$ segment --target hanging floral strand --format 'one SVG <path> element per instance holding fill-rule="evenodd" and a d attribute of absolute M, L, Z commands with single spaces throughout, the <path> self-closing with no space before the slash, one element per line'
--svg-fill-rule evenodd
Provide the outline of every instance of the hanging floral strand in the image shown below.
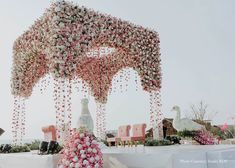
<path fill-rule="evenodd" d="M 67 101 L 67 120 L 68 126 L 67 130 L 68 128 L 67 132 L 69 132 L 71 136 L 72 132 L 71 128 L 72 122 L 72 108 L 71 110 L 72 106 L 72 81 L 70 80 L 68 80 L 67 89 L 67 97 L 66 95 Z"/>
<path fill-rule="evenodd" d="M 152 92 L 150 92 L 149 95 L 150 110 L 150 124 L 151 128 L 155 128 L 156 127 L 155 120 L 154 107 L 154 102 L 155 104 L 154 100 L 154 97 Z"/>
<path fill-rule="evenodd" d="M 138 84 L 139 86 L 138 79 L 138 74 L 135 70 L 134 73 L 135 80 L 134 78 L 136 86 L 136 91 L 140 90 L 137 88 L 139 87 Z"/>
<path fill-rule="evenodd" d="M 73 81 L 73 85 L 74 85 L 76 90 L 78 91 L 76 92 L 80 92 L 81 91 L 80 86 L 81 83 L 78 77 L 74 77 Z"/>
<path fill-rule="evenodd" d="M 14 106 L 12 118 L 12 128 L 13 140 L 13 144 L 16 145 L 18 140 L 18 136 L 19 120 L 19 99 L 18 97 L 14 97 Z"/>
<path fill-rule="evenodd" d="M 40 81 L 39 86 L 41 94 L 43 94 L 43 93 L 45 90 L 46 80 L 44 78 Z"/>
<path fill-rule="evenodd" d="M 156 104 L 157 108 L 156 106 L 157 110 L 157 115 L 158 121 L 157 119 L 157 124 L 159 131 L 159 137 L 162 138 L 163 138 L 163 127 L 162 122 L 164 118 L 163 117 L 162 109 L 161 98 L 161 92 L 159 88 L 156 92 L 155 90 L 155 94 L 156 102 L 157 102 Z"/>
<path fill-rule="evenodd" d="M 67 131 L 68 123 L 66 123 L 67 119 L 66 108 L 66 102 L 67 98 L 66 95 L 67 97 L 66 90 L 66 81 L 65 79 L 61 79 L 61 97 L 62 95 L 61 104 L 61 112 L 60 110 L 61 116 L 61 125 L 60 125 L 62 142 L 64 142 L 67 137 L 68 133 Z"/>
<path fill-rule="evenodd" d="M 23 138 L 25 135 L 25 125 L 26 117 L 25 119 L 26 114 L 24 113 L 26 113 L 25 108 L 25 98 L 21 98 L 20 103 L 21 108 L 20 111 L 20 140 L 19 144 L 22 145 L 23 143 Z"/>
<path fill-rule="evenodd" d="M 22 145 L 23 138 L 25 134 L 25 100 L 24 98 L 14 97 L 14 106 L 12 118 L 12 125 L 13 143 L 15 145 Z"/>
<path fill-rule="evenodd" d="M 131 72 L 129 67 L 126 71 L 125 69 L 125 84 L 126 82 L 125 87 L 125 91 L 127 92 L 130 79 L 130 72 Z"/>
<path fill-rule="evenodd" d="M 121 70 L 119 76 L 119 81 L 118 79 L 119 85 L 120 89 L 119 87 L 121 93 L 123 93 L 123 70 Z"/>
<path fill-rule="evenodd" d="M 101 121 L 101 120 L 100 116 L 101 118 L 100 112 L 99 103 L 96 102 L 96 137 L 100 138 L 101 136 L 101 127 L 100 129 L 101 125 L 101 123 L 100 125 Z"/>
<path fill-rule="evenodd" d="M 60 110 L 61 103 L 60 105 L 61 101 L 60 103 L 61 90 L 60 81 L 59 79 L 55 79 L 54 82 L 54 88 L 53 95 L 55 104 L 56 118 L 56 127 L 57 135 L 57 139 L 60 140 L 61 136 L 61 120 L 62 122 L 61 117 L 60 111 L 61 109 Z"/>

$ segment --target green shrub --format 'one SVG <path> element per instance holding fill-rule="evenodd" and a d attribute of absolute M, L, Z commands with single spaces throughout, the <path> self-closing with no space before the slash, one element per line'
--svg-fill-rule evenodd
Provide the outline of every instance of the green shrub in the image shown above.
<path fill-rule="evenodd" d="M 163 146 L 172 145 L 172 143 L 168 140 L 157 140 L 149 139 L 147 140 L 146 140 L 144 145 L 147 146 Z"/>
<path fill-rule="evenodd" d="M 185 137 L 191 138 L 195 135 L 196 131 L 193 131 L 185 130 L 183 131 L 179 131 L 178 130 L 177 135 L 180 137 L 187 138 Z"/>
<path fill-rule="evenodd" d="M 10 149 L 9 153 L 15 153 L 26 152 L 30 152 L 30 148 L 26 145 L 21 146 L 15 145 L 17 146 L 12 146 L 11 151 Z"/>
<path fill-rule="evenodd" d="M 41 140 L 35 140 L 31 143 L 26 143 L 26 144 L 30 149 L 31 150 L 38 150 L 39 149 L 40 141 Z"/>
<path fill-rule="evenodd" d="M 222 139 L 226 139 L 226 137 L 223 131 L 218 127 L 212 127 L 210 131 L 211 131 L 211 133 L 217 137 Z"/>

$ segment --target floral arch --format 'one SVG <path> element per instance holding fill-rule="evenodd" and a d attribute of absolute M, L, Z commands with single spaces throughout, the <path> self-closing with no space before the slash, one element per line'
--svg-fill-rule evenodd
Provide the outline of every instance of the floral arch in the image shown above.
<path fill-rule="evenodd" d="M 128 67 L 132 68 L 137 72 L 141 79 L 141 84 L 144 90 L 150 93 L 150 122 L 152 127 L 156 127 L 157 137 L 161 137 L 161 126 L 160 95 L 161 83 L 160 50 L 159 46 L 160 40 L 157 32 L 133 24 L 108 15 L 102 14 L 66 1 L 59 1 L 52 4 L 50 8 L 25 32 L 15 41 L 13 48 L 12 89 L 12 94 L 16 97 L 21 98 L 28 98 L 32 93 L 34 87 L 39 80 L 47 74 L 51 74 L 55 80 L 54 85 L 54 95 L 57 118 L 58 131 L 63 130 L 58 126 L 65 124 L 66 117 L 71 126 L 71 99 L 72 81 L 79 79 L 83 80 L 83 85 L 88 89 L 97 102 L 97 133 L 101 138 L 105 131 L 105 104 L 107 101 L 107 97 L 112 86 L 112 80 L 115 74 L 122 69 Z M 16 99 L 13 117 L 13 132 L 15 140 L 19 135 L 19 130 L 22 138 L 24 130 L 24 104 L 22 100 Z"/>

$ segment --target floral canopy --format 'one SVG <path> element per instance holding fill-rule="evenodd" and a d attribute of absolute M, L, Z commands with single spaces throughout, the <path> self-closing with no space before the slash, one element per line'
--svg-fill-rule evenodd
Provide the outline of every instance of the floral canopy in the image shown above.
<path fill-rule="evenodd" d="M 115 74 L 124 68 L 132 68 L 137 72 L 140 77 L 143 90 L 147 91 L 153 94 L 155 92 L 159 93 L 161 86 L 160 50 L 159 46 L 160 40 L 157 32 L 133 24 L 108 15 L 99 13 L 85 7 L 81 7 L 70 2 L 64 1 L 59 1 L 52 4 L 50 8 L 31 26 L 29 30 L 23 33 L 15 42 L 13 48 L 12 89 L 12 94 L 18 97 L 28 98 L 32 93 L 32 91 L 37 82 L 47 74 L 51 74 L 55 80 L 72 80 L 76 78 L 82 79 L 89 87 L 97 103 L 106 104 L 109 90 L 112 86 L 112 80 Z M 110 51 L 102 54 L 104 47 Z M 56 88 L 60 90 L 61 88 L 59 83 Z M 156 102 L 160 107 L 160 101 Z"/>

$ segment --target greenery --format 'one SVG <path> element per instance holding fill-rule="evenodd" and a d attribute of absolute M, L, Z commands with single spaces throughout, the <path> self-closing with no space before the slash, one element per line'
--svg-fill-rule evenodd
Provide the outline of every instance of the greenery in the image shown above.
<path fill-rule="evenodd" d="M 30 152 L 30 148 L 26 145 L 20 145 L 22 146 L 16 145 L 4 144 L 6 145 L 1 145 L 0 148 L 0 153 L 13 153 L 26 152 Z"/>
<path fill-rule="evenodd" d="M 170 135 L 172 136 L 168 136 L 167 135 L 166 140 L 168 140 L 173 144 L 180 144 L 181 137 L 180 139 L 180 137 L 175 135 Z"/>
<path fill-rule="evenodd" d="M 6 144 L 6 146 L 4 145 L 0 145 L 0 153 L 14 153 L 29 152 L 32 150 L 39 150 L 40 141 L 38 140 L 36 140 L 31 143 L 27 143 L 23 145 L 14 145 Z M 54 153 L 59 153 L 63 148 L 62 146 L 58 145 L 55 150 Z"/>
<path fill-rule="evenodd" d="M 31 150 L 38 150 L 39 149 L 40 141 L 41 140 L 35 140 L 31 143 L 26 143 L 26 144 L 30 149 Z"/>
<path fill-rule="evenodd" d="M 26 152 L 30 152 L 30 148 L 26 145 L 21 146 L 15 145 L 17 146 L 12 146 L 11 151 L 10 149 L 9 153 L 13 153 Z"/>
<path fill-rule="evenodd" d="M 167 140 L 158 140 L 148 139 L 146 140 L 144 145 L 147 146 L 163 146 L 172 145 L 171 141 Z"/>
<path fill-rule="evenodd" d="M 235 138 L 235 129 L 233 128 L 228 128 L 224 131 L 225 139 Z"/>
<path fill-rule="evenodd" d="M 185 130 L 183 131 L 178 131 L 177 134 L 179 137 L 187 138 L 191 138 L 195 135 L 196 131 L 193 131 Z"/>
<path fill-rule="evenodd" d="M 225 138 L 226 140 L 226 137 L 224 133 L 221 129 L 222 128 L 216 127 L 211 127 L 210 132 L 217 137 L 224 140 Z"/>

